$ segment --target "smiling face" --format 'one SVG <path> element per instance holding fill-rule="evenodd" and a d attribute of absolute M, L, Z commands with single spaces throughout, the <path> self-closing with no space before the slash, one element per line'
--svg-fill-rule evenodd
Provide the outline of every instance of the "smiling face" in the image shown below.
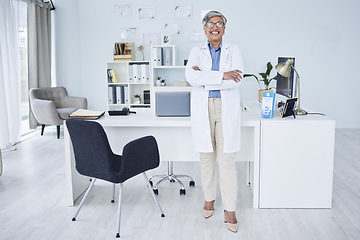
<path fill-rule="evenodd" d="M 222 38 L 225 32 L 225 26 L 224 22 L 222 18 L 215 16 L 217 17 L 212 17 L 207 23 L 204 29 L 204 31 L 208 39 L 208 40 L 213 47 L 217 46 L 216 48 L 219 46 L 222 40 Z M 223 23 L 223 27 L 219 27 L 215 24 L 218 23 Z M 213 23 L 213 27 L 208 27 L 209 23 Z"/>

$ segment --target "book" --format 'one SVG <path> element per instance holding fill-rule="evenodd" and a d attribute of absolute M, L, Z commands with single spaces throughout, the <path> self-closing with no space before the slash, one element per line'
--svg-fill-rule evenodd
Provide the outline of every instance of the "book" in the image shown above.
<path fill-rule="evenodd" d="M 150 90 L 144 90 L 143 93 L 144 97 L 143 95 L 144 103 L 145 104 L 150 104 Z"/>
<path fill-rule="evenodd" d="M 118 77 L 116 71 L 117 70 L 112 69 L 111 71 L 112 81 L 114 83 L 119 83 Z"/>
<path fill-rule="evenodd" d="M 83 109 L 78 109 L 74 111 L 69 115 L 70 118 L 74 118 L 91 119 L 97 119 L 104 115 L 105 111 L 99 111 Z"/>

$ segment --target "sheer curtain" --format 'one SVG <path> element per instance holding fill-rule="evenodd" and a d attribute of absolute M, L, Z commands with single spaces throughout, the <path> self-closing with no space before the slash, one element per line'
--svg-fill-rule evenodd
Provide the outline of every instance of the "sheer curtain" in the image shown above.
<path fill-rule="evenodd" d="M 30 1 L 28 4 L 28 70 L 28 88 L 36 88 L 51 87 L 51 26 L 50 4 L 36 1 Z M 29 116 L 29 123 L 31 129 L 36 128 L 38 124 L 30 109 Z"/>
<path fill-rule="evenodd" d="M 19 51 L 18 24 L 18 12 L 19 0 L 0 0 L 0 148 L 3 150 L 15 148 L 13 147 L 20 139 L 21 135 L 21 113 L 20 109 L 21 95 L 20 68 Z"/>

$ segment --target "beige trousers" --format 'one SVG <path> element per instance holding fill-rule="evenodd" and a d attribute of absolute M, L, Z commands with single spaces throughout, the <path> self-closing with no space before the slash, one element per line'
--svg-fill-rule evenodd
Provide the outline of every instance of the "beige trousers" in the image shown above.
<path fill-rule="evenodd" d="M 221 98 L 209 98 L 208 107 L 212 142 L 214 151 L 210 153 L 200 153 L 200 165 L 202 185 L 205 201 L 212 201 L 216 199 L 216 189 L 217 185 L 216 172 L 216 162 L 218 163 L 221 195 L 224 210 L 229 211 L 236 211 L 237 189 L 237 180 L 235 164 L 235 153 L 223 153 L 223 134 L 221 116 Z"/>

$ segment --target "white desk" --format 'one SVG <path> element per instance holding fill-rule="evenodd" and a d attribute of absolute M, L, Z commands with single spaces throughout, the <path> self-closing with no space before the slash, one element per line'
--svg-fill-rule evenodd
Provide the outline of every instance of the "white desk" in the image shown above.
<path fill-rule="evenodd" d="M 121 154 L 123 146 L 130 141 L 137 138 L 148 135 L 153 135 L 156 139 L 158 143 L 161 161 L 199 161 L 198 153 L 193 150 L 191 137 L 190 124 L 190 118 L 181 118 L 177 117 L 169 118 L 158 117 L 154 116 L 152 112 L 139 112 L 136 114 L 131 114 L 127 116 L 110 116 L 106 115 L 97 120 L 104 128 L 108 136 L 111 147 L 115 153 Z M 252 183 L 253 191 L 253 207 L 258 208 L 259 164 L 260 122 L 258 117 L 253 112 L 243 112 L 242 117 L 242 150 L 236 155 L 236 160 L 250 162 L 252 171 L 248 177 Z M 65 156 L 66 164 L 67 192 L 66 201 L 68 205 L 73 206 L 76 199 L 85 191 L 89 184 L 88 178 L 84 177 L 77 173 L 75 166 L 74 157 L 71 143 L 65 123 L 64 133 L 65 139 Z"/>
<path fill-rule="evenodd" d="M 236 155 L 236 160 L 250 162 L 250 177 L 253 194 L 253 208 L 330 208 L 332 200 L 333 166 L 334 158 L 335 121 L 319 115 L 310 115 L 284 118 L 264 119 L 260 118 L 259 103 L 246 104 L 248 110 L 242 113 L 242 150 Z M 98 120 L 103 126 L 108 135 L 109 141 L 114 152 L 121 154 L 123 146 L 132 139 L 147 135 L 154 135 L 158 142 L 161 161 L 199 161 L 198 153 L 193 151 L 190 132 L 190 118 L 156 118 L 152 113 L 140 112 L 135 115 L 110 117 L 105 115 Z M 89 184 L 88 178 L 83 177 L 75 170 L 73 153 L 69 135 L 65 125 L 65 151 L 67 186 L 67 193 L 66 200 L 68 205 L 73 206 L 75 200 L 85 191 Z"/>

